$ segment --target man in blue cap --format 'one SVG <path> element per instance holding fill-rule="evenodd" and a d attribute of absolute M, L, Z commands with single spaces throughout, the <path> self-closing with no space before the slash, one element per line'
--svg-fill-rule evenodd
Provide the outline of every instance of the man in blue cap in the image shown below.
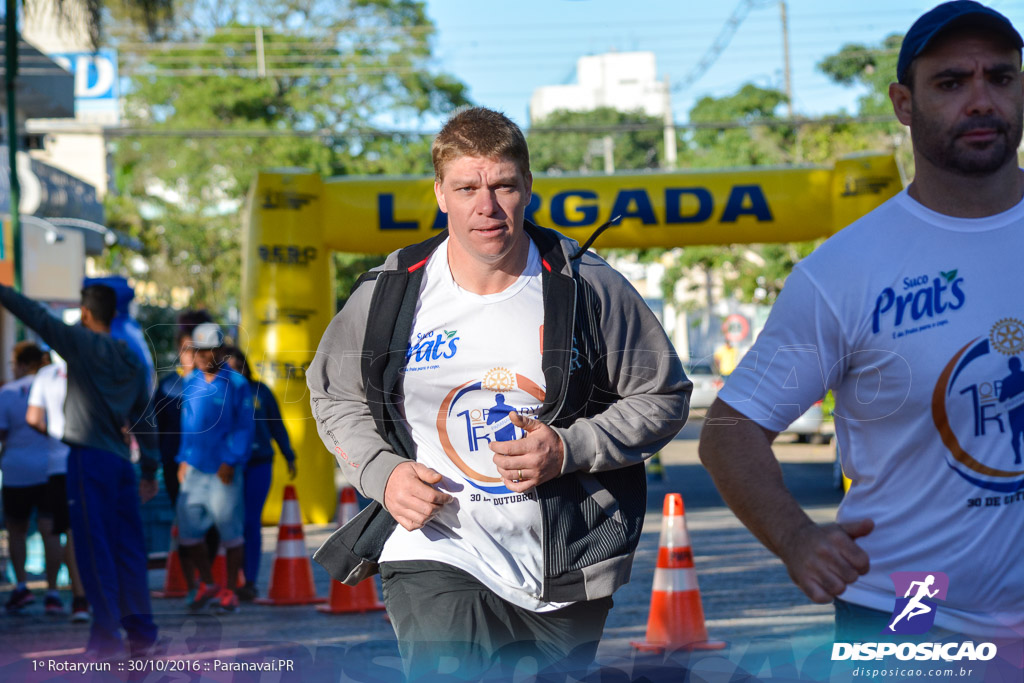
<path fill-rule="evenodd" d="M 911 583 L 933 575 L 939 603 L 928 639 L 967 635 L 975 638 L 1019 641 L 1024 631 L 1024 581 L 1018 541 L 1024 534 L 1024 468 L 1015 464 L 1008 415 L 1017 403 L 997 400 L 1008 359 L 1024 355 L 1024 310 L 1014 293 L 1024 288 L 1024 176 L 1017 163 L 1024 107 L 1020 34 L 1003 15 L 974 1 L 942 3 L 918 19 L 905 36 L 890 94 L 897 119 L 910 128 L 916 171 L 914 181 L 901 193 L 830 239 L 794 269 L 759 339 L 730 377 L 708 414 L 700 446 L 701 457 L 729 505 L 762 542 L 782 559 L 795 583 L 816 603 L 836 602 L 837 641 L 878 641 Z M 770 445 L 779 432 L 830 389 L 836 397 L 836 426 L 844 470 L 853 482 L 833 524 L 816 525 L 786 490 Z M 906 625 L 920 634 L 930 626 L 923 617 Z"/>

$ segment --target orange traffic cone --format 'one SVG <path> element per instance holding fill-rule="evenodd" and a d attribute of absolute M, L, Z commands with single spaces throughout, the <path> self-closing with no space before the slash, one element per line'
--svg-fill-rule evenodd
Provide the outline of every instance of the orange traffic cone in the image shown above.
<path fill-rule="evenodd" d="M 270 585 L 266 598 L 256 600 L 258 604 L 281 605 L 295 605 L 320 603 L 325 602 L 324 598 L 316 596 L 311 563 L 305 544 L 300 511 L 294 486 L 288 484 L 284 490 L 277 545 L 274 563 L 272 567 Z"/>
<path fill-rule="evenodd" d="M 368 577 L 355 586 L 348 586 L 336 580 L 332 580 L 329 605 L 321 605 L 315 608 L 319 611 L 332 614 L 370 611 L 384 609 L 385 605 L 379 601 L 375 583 L 372 577 Z M 354 489 L 350 487 L 344 487 L 341 492 L 339 499 L 338 527 L 343 526 L 358 513 L 358 506 Z"/>
<path fill-rule="evenodd" d="M 188 590 L 180 561 L 178 546 L 178 531 L 176 524 L 171 526 L 171 543 L 167 559 L 164 589 L 160 591 L 151 591 L 151 596 L 155 598 L 181 598 L 186 596 Z"/>
<path fill-rule="evenodd" d="M 218 551 L 211 565 L 211 571 L 214 583 L 222 587 L 228 586 L 227 577 L 227 572 L 226 551 L 223 545 L 218 547 Z M 245 583 L 243 571 L 239 569 L 237 580 L 235 585 L 240 586 Z"/>
<path fill-rule="evenodd" d="M 667 494 L 664 500 L 662 525 L 657 562 L 654 577 L 650 610 L 645 641 L 631 644 L 642 651 L 685 650 L 713 650 L 725 648 L 725 642 L 708 641 L 700 595 L 684 514 L 683 500 L 679 493 Z"/>

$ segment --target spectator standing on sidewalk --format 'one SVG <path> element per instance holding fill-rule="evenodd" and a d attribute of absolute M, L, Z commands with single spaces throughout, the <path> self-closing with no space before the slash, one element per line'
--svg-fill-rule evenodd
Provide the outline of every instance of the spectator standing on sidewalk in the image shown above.
<path fill-rule="evenodd" d="M 198 324 L 213 322 L 210 316 L 205 310 L 189 310 L 179 314 L 176 323 L 175 341 L 178 352 L 178 363 L 172 371 L 160 378 L 155 392 L 154 403 L 164 484 L 172 506 L 176 504 L 179 490 L 177 457 L 180 449 L 181 439 L 181 427 L 182 393 L 185 380 L 193 370 L 195 349 L 192 345 L 192 332 Z"/>
<path fill-rule="evenodd" d="M 67 485 L 72 530 L 76 538 L 75 553 L 86 594 L 94 611 L 86 657 L 100 659 L 121 656 L 125 650 L 121 629 L 126 631 L 130 656 L 144 656 L 156 641 L 158 630 L 152 619 L 140 503 L 150 500 L 157 492 L 155 477 L 159 459 L 150 419 L 151 407 L 146 368 L 124 342 L 110 337 L 110 325 L 116 310 L 116 294 L 108 287 L 96 284 L 82 289 L 81 324 L 68 325 L 49 313 L 44 306 L 0 284 L 0 303 L 30 328 L 67 361 L 67 389 L 64 442 L 71 446 L 68 462 Z M 142 481 L 137 479 L 124 431 L 128 428 L 136 437 L 140 446 Z"/>
<path fill-rule="evenodd" d="M 248 382 L 252 391 L 254 418 L 254 437 L 252 443 L 252 452 L 245 468 L 244 485 L 245 527 L 245 555 L 244 572 L 246 583 L 236 591 L 242 601 L 252 601 L 258 594 L 257 585 L 260 561 L 262 552 L 261 523 L 262 511 L 271 485 L 274 450 L 273 441 L 277 445 L 286 461 L 290 480 L 294 480 L 297 474 L 295 455 L 275 397 L 267 385 L 253 378 L 246 356 L 239 348 L 233 346 L 223 349 L 226 360 L 232 370 L 242 375 Z"/>
<path fill-rule="evenodd" d="M 33 509 L 36 513 L 37 527 L 44 543 L 45 567 L 48 590 L 44 600 L 45 611 L 49 614 L 63 614 L 63 606 L 56 587 L 61 551 L 59 534 L 54 533 L 53 512 L 46 494 L 48 462 L 64 445 L 33 429 L 26 421 L 29 393 L 37 371 L 48 363 L 49 357 L 35 342 L 23 341 L 14 346 L 11 363 L 15 380 L 0 388 L 0 441 L 3 445 L 0 461 L 3 477 L 2 494 L 5 525 L 7 529 L 11 561 L 17 582 L 5 605 L 8 613 L 17 613 L 36 600 L 26 583 L 27 538 Z"/>
<path fill-rule="evenodd" d="M 180 489 L 176 509 L 179 528 L 179 548 L 183 571 L 189 588 L 186 604 L 190 610 L 197 611 L 215 599 L 221 611 L 232 612 L 238 610 L 237 579 L 244 560 L 244 508 L 243 493 L 244 467 L 250 455 L 253 432 L 253 414 L 252 395 L 248 383 L 241 375 L 221 366 L 220 353 L 224 340 L 220 327 L 214 323 L 203 323 L 192 331 L 192 345 L 195 350 L 195 370 L 186 377 L 182 393 L 181 444 L 178 457 Z M 226 552 L 227 584 L 222 587 L 213 581 L 210 555 L 202 538 L 214 524 L 218 529 Z M 196 569 L 205 585 L 200 589 L 196 584 Z"/>
<path fill-rule="evenodd" d="M 66 478 L 68 457 L 71 448 L 60 442 L 64 435 L 64 406 L 67 390 L 67 376 L 66 363 L 59 355 L 51 354 L 51 363 L 38 371 L 32 384 L 25 418 L 27 423 L 42 434 L 47 434 L 58 443 L 58 447 L 51 450 L 48 459 L 46 493 L 47 504 L 53 513 L 53 532 L 56 537 L 66 533 L 67 539 L 62 555 L 67 566 L 72 588 L 72 608 L 71 621 L 78 623 L 86 623 L 92 619 L 74 555 L 73 534 L 70 527 Z"/>

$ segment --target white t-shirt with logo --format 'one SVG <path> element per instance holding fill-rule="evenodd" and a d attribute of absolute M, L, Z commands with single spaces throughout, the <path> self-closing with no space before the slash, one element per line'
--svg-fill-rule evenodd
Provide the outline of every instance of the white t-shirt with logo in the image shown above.
<path fill-rule="evenodd" d="M 66 363 L 54 354 L 54 362 L 40 369 L 36 374 L 29 393 L 28 405 L 43 408 L 45 412 L 48 433 L 57 443 L 50 451 L 47 469 L 47 475 L 67 474 L 67 460 L 71 448 L 59 441 L 63 438 L 65 424 L 64 405 L 67 388 Z"/>
<path fill-rule="evenodd" d="M 488 442 L 518 439 L 524 432 L 510 423 L 508 415 L 512 409 L 525 416 L 535 413 L 543 403 L 545 386 L 541 363 L 543 311 L 540 256 L 532 242 L 527 266 L 516 282 L 498 294 L 478 295 L 459 288 L 449 271 L 446 242 L 437 249 L 427 263 L 412 330 L 402 387 L 403 412 L 417 449 L 416 459 L 444 476 L 437 488 L 455 497 L 422 529 L 410 532 L 399 525 L 385 545 L 380 561 L 431 560 L 446 563 L 468 572 L 503 599 L 532 611 L 549 611 L 567 605 L 540 601 L 543 578 L 540 507 L 534 489 L 521 494 L 507 490 L 498 474 Z"/>
<path fill-rule="evenodd" d="M 857 542 L 870 556 L 871 570 L 840 596 L 846 601 L 884 611 L 892 611 L 896 599 L 891 572 L 945 572 L 949 578 L 948 598 L 937 606 L 935 625 L 972 634 L 1019 637 L 1024 630 L 1024 369 L 1024 202 L 1003 213 L 980 219 L 957 219 L 931 211 L 904 192 L 833 237 L 794 269 L 761 335 L 719 393 L 723 400 L 767 429 L 781 431 L 830 388 L 836 398 L 835 421 L 844 470 L 854 483 L 839 508 L 839 522 L 872 518 L 876 529 Z"/>

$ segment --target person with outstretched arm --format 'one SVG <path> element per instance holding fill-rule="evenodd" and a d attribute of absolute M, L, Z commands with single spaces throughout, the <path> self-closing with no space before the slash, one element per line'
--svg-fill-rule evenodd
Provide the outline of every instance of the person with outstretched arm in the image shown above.
<path fill-rule="evenodd" d="M 110 337 L 110 325 L 116 310 L 116 294 L 105 285 L 93 285 L 82 289 L 80 324 L 69 325 L 50 314 L 44 306 L 5 286 L 0 286 L 0 303 L 67 361 L 64 441 L 72 448 L 68 458 L 67 484 L 71 526 L 76 541 L 75 553 L 86 595 L 94 613 L 86 655 L 97 660 L 124 656 L 122 628 L 127 636 L 128 656 L 144 656 L 157 641 L 157 628 L 152 618 L 147 577 L 147 562 L 139 503 L 148 501 L 158 492 L 155 477 L 160 459 L 149 413 L 151 409 L 146 368 L 125 342 Z M 135 434 L 141 453 L 141 481 L 130 459 L 129 434 Z"/>

